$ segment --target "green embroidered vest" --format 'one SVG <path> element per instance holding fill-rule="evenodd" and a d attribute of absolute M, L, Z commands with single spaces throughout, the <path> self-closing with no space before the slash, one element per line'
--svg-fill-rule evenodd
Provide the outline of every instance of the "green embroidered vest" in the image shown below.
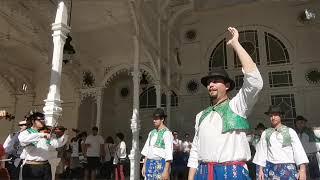
<path fill-rule="evenodd" d="M 26 130 L 30 133 L 28 134 L 39 133 L 37 130 L 30 128 L 29 128 Z M 32 145 L 36 146 L 37 144 L 37 142 L 33 142 Z M 47 140 L 46 143 L 50 145 L 50 140 Z"/>
<path fill-rule="evenodd" d="M 199 119 L 198 128 L 202 122 L 211 112 L 215 111 L 219 114 L 222 119 L 223 122 L 222 133 L 230 132 L 236 130 L 241 130 L 246 131 L 250 129 L 250 126 L 247 120 L 247 119 L 244 118 L 238 115 L 232 111 L 229 104 L 230 100 L 227 100 L 215 106 L 210 106 L 204 110 L 203 111 Z"/>
<path fill-rule="evenodd" d="M 278 132 L 282 135 L 283 139 L 282 146 L 285 147 L 291 145 L 292 140 L 290 135 L 289 132 L 289 128 L 287 126 L 283 125 L 277 130 L 274 128 L 269 128 L 265 130 L 266 137 L 265 135 L 266 141 L 268 146 L 271 146 L 270 142 L 270 138 L 272 134 L 273 133 L 277 131 Z"/>
<path fill-rule="evenodd" d="M 165 149 L 165 143 L 163 137 L 165 132 L 170 130 L 168 128 L 164 128 L 160 130 L 159 131 L 155 129 L 151 131 L 149 139 L 149 147 L 151 144 L 151 138 L 156 135 L 157 135 L 157 137 L 156 141 L 154 145 L 154 147 Z"/>

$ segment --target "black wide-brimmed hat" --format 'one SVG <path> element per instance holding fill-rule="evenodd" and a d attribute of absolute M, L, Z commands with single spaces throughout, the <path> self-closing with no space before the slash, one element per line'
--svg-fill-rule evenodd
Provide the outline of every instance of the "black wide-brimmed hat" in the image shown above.
<path fill-rule="evenodd" d="M 255 130 L 260 129 L 261 129 L 265 130 L 266 128 L 263 123 L 258 123 L 255 129 Z"/>
<path fill-rule="evenodd" d="M 269 107 L 268 111 L 263 114 L 269 115 L 273 113 L 277 113 L 284 114 L 283 107 L 282 109 L 281 105 L 273 105 L 269 106 Z"/>
<path fill-rule="evenodd" d="M 295 123 L 297 121 L 303 121 L 307 122 L 308 120 L 304 117 L 300 115 L 299 115 L 294 119 Z"/>
<path fill-rule="evenodd" d="M 167 116 L 162 108 L 159 108 L 155 109 L 153 113 L 153 117 L 158 117 L 162 118 L 162 117 L 166 118 Z"/>
<path fill-rule="evenodd" d="M 206 88 L 209 83 L 208 80 L 209 80 L 213 78 L 222 78 L 225 82 L 226 83 L 230 83 L 230 87 L 229 87 L 228 91 L 231 91 L 235 86 L 235 82 L 230 78 L 228 74 L 225 70 L 226 69 L 220 68 L 216 68 L 212 70 L 208 73 L 208 75 L 202 78 L 201 77 L 201 82 Z"/>

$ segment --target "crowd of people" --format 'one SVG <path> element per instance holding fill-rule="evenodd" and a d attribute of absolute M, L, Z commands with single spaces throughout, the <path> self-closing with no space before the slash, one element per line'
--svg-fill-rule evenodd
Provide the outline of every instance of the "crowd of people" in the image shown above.
<path fill-rule="evenodd" d="M 201 79 L 201 83 L 207 88 L 211 102 L 210 106 L 196 115 L 194 136 L 191 142 L 189 133 L 185 134 L 183 140 L 179 139 L 178 131 L 171 131 L 166 125 L 166 115 L 163 109 L 159 108 L 154 110 L 152 120 L 154 127 L 149 132 L 141 152 L 141 178 L 149 180 L 166 180 L 170 179 L 177 180 L 210 180 L 233 179 L 237 180 L 248 179 L 267 180 L 272 179 L 320 179 L 320 128 L 310 128 L 306 126 L 307 120 L 304 116 L 297 116 L 295 120 L 295 128 L 284 125 L 282 121 L 285 112 L 280 104 L 270 106 L 265 113 L 270 120 L 271 127 L 265 127 L 263 122 L 258 124 L 255 130 L 251 131 L 247 118 L 255 104 L 263 87 L 263 80 L 257 67 L 249 55 L 238 41 L 239 33 L 235 28 L 229 27 L 230 37 L 227 43 L 239 57 L 244 75 L 242 87 L 233 98 L 229 98 L 228 93 L 235 87 L 235 83 L 224 69 L 214 69 Z M 60 178 L 81 179 L 89 179 L 93 180 L 97 178 L 123 180 L 129 174 L 127 152 L 124 133 L 117 133 L 115 142 L 111 136 L 104 139 L 98 132 L 98 127 L 93 127 L 90 136 L 85 132 L 74 130 L 75 134 L 68 143 L 68 134 L 63 127 L 54 127 L 48 133 L 45 123 L 43 114 L 38 111 L 25 117 L 24 121 L 19 122 L 20 131 L 9 135 L 3 146 L 2 150 L 0 146 L 1 168 L 1 177 L 15 179 L 20 177 L 24 179 L 42 179 L 46 180 L 53 179 L 59 168 L 58 164 L 63 164 Z"/>

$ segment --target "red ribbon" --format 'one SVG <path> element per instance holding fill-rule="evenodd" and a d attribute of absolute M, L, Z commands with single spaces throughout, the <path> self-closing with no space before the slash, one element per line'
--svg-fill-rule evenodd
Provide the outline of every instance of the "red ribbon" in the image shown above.
<path fill-rule="evenodd" d="M 231 161 L 227 162 L 220 163 L 214 162 L 209 162 L 207 163 L 208 167 L 208 180 L 214 180 L 214 167 L 217 165 L 228 166 L 235 165 L 242 166 L 246 165 L 246 162 L 242 161 Z"/>

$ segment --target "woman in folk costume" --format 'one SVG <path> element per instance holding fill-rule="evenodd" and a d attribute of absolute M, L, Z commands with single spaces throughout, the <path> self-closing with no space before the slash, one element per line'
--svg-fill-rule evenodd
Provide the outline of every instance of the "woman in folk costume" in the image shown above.
<path fill-rule="evenodd" d="M 269 115 L 272 127 L 267 129 L 263 132 L 260 140 L 256 148 L 256 153 L 253 160 L 254 164 L 259 165 L 258 173 L 257 176 L 259 180 L 275 179 L 296 180 L 294 179 L 305 180 L 306 178 L 306 165 L 309 161 L 297 134 L 293 129 L 286 126 L 282 124 L 281 119 L 282 115 L 284 114 L 280 106 L 270 106 L 268 111 L 264 114 Z"/>
<path fill-rule="evenodd" d="M 238 41 L 239 33 L 235 28 L 229 27 L 228 30 L 232 36 L 227 44 L 231 46 L 238 56 L 243 68 L 244 77 L 243 80 L 243 85 L 235 97 L 229 99 L 228 94 L 235 86 L 234 81 L 230 78 L 224 69 L 214 69 L 206 76 L 201 79 L 201 83 L 207 88 L 211 101 L 211 106 L 210 106 L 196 115 L 195 134 L 192 145 L 188 162 L 189 172 L 188 180 L 193 180 L 232 179 L 236 180 L 245 179 L 250 179 L 247 167 L 246 162 L 251 159 L 250 147 L 245 133 L 250 129 L 249 124 L 246 119 L 257 100 L 259 93 L 263 86 L 263 81 L 259 71 L 252 59 Z"/>
<path fill-rule="evenodd" d="M 302 144 L 307 155 L 309 160 L 308 169 L 308 177 L 311 179 L 320 179 L 320 150 L 320 129 L 318 128 L 310 128 L 306 126 L 307 120 L 307 119 L 302 116 L 297 116 L 295 120 L 296 131 L 297 131 L 299 137 Z"/>
<path fill-rule="evenodd" d="M 142 174 L 146 180 L 168 180 L 170 176 L 170 164 L 173 158 L 173 137 L 171 132 L 165 125 L 165 120 L 166 116 L 163 109 L 159 108 L 154 111 L 153 116 L 153 123 L 155 128 L 149 134 L 141 153 L 145 157 L 143 166 L 142 170 Z"/>

